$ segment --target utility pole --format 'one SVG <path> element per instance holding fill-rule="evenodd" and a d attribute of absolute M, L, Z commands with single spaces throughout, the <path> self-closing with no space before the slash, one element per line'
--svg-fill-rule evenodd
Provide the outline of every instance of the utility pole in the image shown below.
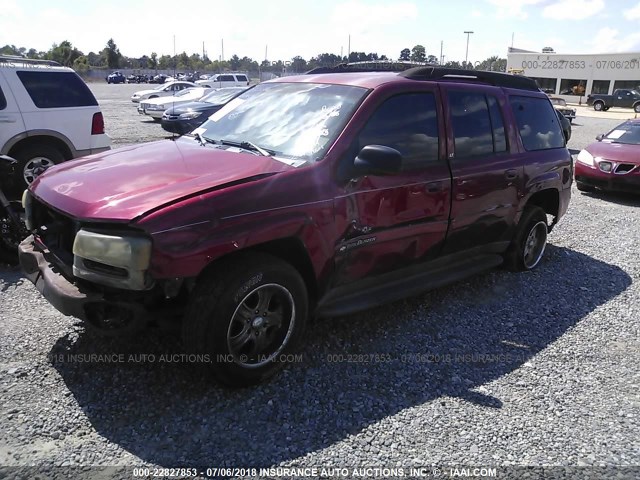
<path fill-rule="evenodd" d="M 224 41 L 225 40 L 221 39 L 221 61 L 224 61 Z"/>
<path fill-rule="evenodd" d="M 469 39 L 469 37 L 471 36 L 469 35 L 475 33 L 472 31 L 464 31 L 464 32 L 467 36 L 466 52 L 465 59 L 465 67 L 467 66 L 468 60 Z"/>
<path fill-rule="evenodd" d="M 440 58 L 440 63 L 442 66 L 443 60 L 443 42 L 441 39 L 441 43 Z"/>
<path fill-rule="evenodd" d="M 348 40 L 348 49 L 347 62 L 349 62 L 350 52 L 350 35 L 349 33 Z"/>

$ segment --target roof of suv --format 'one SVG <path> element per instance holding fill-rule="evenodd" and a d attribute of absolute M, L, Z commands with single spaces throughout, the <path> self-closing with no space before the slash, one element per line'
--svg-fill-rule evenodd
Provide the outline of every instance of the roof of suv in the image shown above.
<path fill-rule="evenodd" d="M 312 70 L 304 75 L 276 79 L 272 82 L 287 82 L 324 83 L 338 84 L 358 86 L 366 88 L 374 88 L 389 82 L 438 81 L 476 83 L 539 92 L 539 89 L 535 81 L 527 77 L 499 72 L 455 69 L 427 65 L 404 69 L 400 65 L 399 70 L 391 71 L 383 65 L 370 67 L 350 67 L 358 64 L 342 64 L 335 67 L 323 67 Z"/>

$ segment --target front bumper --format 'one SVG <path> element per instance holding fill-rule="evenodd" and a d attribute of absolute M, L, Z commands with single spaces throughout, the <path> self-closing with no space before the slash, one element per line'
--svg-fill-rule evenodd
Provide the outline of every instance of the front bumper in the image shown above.
<path fill-rule="evenodd" d="M 73 316 L 83 320 L 87 320 L 87 304 L 99 304 L 104 302 L 104 297 L 102 293 L 88 290 L 71 282 L 64 276 L 47 260 L 42 252 L 36 250 L 33 236 L 28 236 L 18 247 L 20 264 L 25 275 L 36 287 L 41 294 L 59 311 L 65 315 Z"/>
<path fill-rule="evenodd" d="M 580 162 L 576 162 L 575 169 L 575 180 L 583 184 L 605 190 L 634 193 L 640 193 L 640 171 L 637 167 L 634 171 L 624 174 L 619 174 L 607 172 L 603 172 L 598 168 L 586 166 Z"/>

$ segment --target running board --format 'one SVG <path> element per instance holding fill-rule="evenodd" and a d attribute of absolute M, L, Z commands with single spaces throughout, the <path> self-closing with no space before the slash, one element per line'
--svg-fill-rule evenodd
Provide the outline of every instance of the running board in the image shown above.
<path fill-rule="evenodd" d="M 416 295 L 460 280 L 503 264 L 503 257 L 498 254 L 484 254 L 479 256 L 446 263 L 435 261 L 433 267 L 428 264 L 412 266 L 408 268 L 338 287 L 328 292 L 320 301 L 315 313 L 316 317 L 330 317 L 346 315 L 382 305 Z"/>

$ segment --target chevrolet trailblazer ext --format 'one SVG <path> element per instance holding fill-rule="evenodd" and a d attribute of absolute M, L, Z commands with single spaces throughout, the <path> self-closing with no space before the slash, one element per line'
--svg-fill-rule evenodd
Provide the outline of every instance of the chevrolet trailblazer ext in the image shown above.
<path fill-rule="evenodd" d="M 300 345 L 308 317 L 341 315 L 413 295 L 504 263 L 511 270 L 531 270 L 542 260 L 548 233 L 568 208 L 572 179 L 572 164 L 558 119 L 547 96 L 528 78 L 496 73 L 419 67 L 400 72 L 372 72 L 363 67 L 346 65 L 263 83 L 236 98 L 189 135 L 90 156 L 52 168 L 35 181 L 23 198 L 31 235 L 19 245 L 22 270 L 56 309 L 106 333 L 130 331 L 171 311 L 181 320 L 184 346 L 191 352 L 210 355 L 213 376 L 226 384 L 243 385 L 258 383 L 278 371 L 289 353 Z"/>

